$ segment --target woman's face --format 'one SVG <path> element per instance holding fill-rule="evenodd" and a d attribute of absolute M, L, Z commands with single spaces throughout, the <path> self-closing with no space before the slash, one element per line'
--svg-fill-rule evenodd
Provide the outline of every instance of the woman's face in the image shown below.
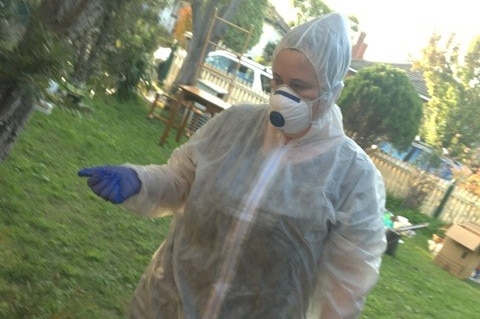
<path fill-rule="evenodd" d="M 284 49 L 278 53 L 272 66 L 273 75 L 272 82 L 272 89 L 274 90 L 281 85 L 287 85 L 304 99 L 307 100 L 313 100 L 319 97 L 320 93 L 319 86 L 314 68 L 306 56 L 300 51 L 293 49 Z"/>

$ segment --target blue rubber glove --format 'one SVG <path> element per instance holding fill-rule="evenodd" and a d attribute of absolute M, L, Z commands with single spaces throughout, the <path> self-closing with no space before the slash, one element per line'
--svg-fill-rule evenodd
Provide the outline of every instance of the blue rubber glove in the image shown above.
<path fill-rule="evenodd" d="M 131 168 L 123 166 L 112 166 L 108 165 L 106 166 L 101 166 L 84 168 L 78 171 L 78 176 L 83 177 L 88 177 L 87 183 L 94 193 L 108 201 L 109 201 L 115 204 L 120 204 L 131 196 L 136 194 L 140 191 L 141 183 L 135 170 Z"/>

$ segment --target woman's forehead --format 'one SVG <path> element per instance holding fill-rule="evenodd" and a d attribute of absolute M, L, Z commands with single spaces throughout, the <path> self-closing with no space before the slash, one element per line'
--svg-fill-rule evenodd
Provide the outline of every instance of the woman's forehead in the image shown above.
<path fill-rule="evenodd" d="M 279 51 L 275 57 L 274 60 L 274 66 L 279 63 L 282 64 L 288 63 L 289 64 L 309 64 L 310 67 L 313 67 L 307 57 L 303 52 L 296 49 L 284 49 L 280 51 Z"/>
<path fill-rule="evenodd" d="M 272 65 L 272 72 L 282 77 L 284 76 L 304 78 L 306 80 L 316 80 L 316 73 L 314 68 L 310 61 L 304 53 L 298 50 L 294 49 L 283 49 L 276 55 Z"/>

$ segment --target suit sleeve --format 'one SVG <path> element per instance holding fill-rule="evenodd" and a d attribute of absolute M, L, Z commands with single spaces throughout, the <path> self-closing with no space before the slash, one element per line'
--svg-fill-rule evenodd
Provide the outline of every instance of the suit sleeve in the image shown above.
<path fill-rule="evenodd" d="M 321 301 L 320 306 L 321 318 L 335 319 L 358 318 L 361 314 L 367 295 L 377 282 L 383 253 L 386 247 L 385 230 L 382 219 L 385 202 L 385 191 L 383 181 L 379 172 L 374 168 L 364 171 L 351 189 L 344 197 L 338 212 L 338 222 L 332 227 L 326 247 L 321 267 L 322 271 L 319 280 L 321 287 Z"/>

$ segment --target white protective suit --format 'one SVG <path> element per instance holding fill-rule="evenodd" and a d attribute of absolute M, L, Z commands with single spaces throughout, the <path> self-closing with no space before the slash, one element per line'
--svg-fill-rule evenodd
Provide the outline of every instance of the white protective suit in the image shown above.
<path fill-rule="evenodd" d="M 333 102 L 322 113 L 307 134 L 286 144 L 284 136 L 269 123 L 269 105 L 237 105 L 217 115 L 193 135 L 188 142 L 175 150 L 166 165 L 132 166 L 137 172 L 142 183 L 141 191 L 123 204 L 141 215 L 154 217 L 173 214 L 170 232 L 156 253 L 137 286 L 131 305 L 130 318 L 181 319 L 241 319 L 359 318 L 366 295 L 377 281 L 381 258 L 386 246 L 383 222 L 384 202 L 384 186 L 380 175 L 366 154 L 350 139 L 344 135 L 340 110 Z M 299 48 L 299 43 L 289 44 L 289 40 L 307 32 L 312 25 L 324 25 L 323 38 L 335 37 L 336 33 L 325 36 L 325 32 L 335 28 L 329 16 L 319 19 L 290 31 L 279 46 Z M 328 86 L 341 80 L 345 74 L 333 72 L 320 82 Z M 318 71 L 326 65 L 315 62 L 308 50 L 303 50 Z M 334 47 L 332 53 L 323 53 L 331 62 L 342 63 L 331 57 L 338 50 Z M 333 14 L 333 22 L 338 21 L 338 15 Z"/>

